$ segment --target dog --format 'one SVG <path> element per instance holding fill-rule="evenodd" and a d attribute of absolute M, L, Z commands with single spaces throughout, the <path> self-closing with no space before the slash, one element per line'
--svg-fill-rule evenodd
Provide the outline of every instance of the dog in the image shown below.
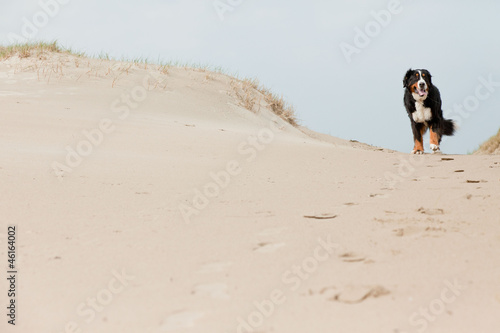
<path fill-rule="evenodd" d="M 432 82 L 432 77 L 429 71 L 424 69 L 413 70 L 409 69 L 406 73 L 402 83 L 405 89 L 404 100 L 404 104 L 410 120 L 413 134 L 414 142 L 413 154 L 424 154 L 423 137 L 428 128 L 430 131 L 430 147 L 433 153 L 440 153 L 440 144 L 443 135 L 450 136 L 454 135 L 457 126 L 453 120 L 444 119 L 441 107 L 442 103 L 439 90 Z"/>

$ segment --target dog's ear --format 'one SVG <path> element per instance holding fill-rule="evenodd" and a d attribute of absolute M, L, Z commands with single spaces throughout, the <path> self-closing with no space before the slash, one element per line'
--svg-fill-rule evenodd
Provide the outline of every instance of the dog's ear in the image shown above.
<path fill-rule="evenodd" d="M 403 87 L 406 88 L 408 87 L 408 80 L 411 76 L 413 72 L 413 69 L 410 68 L 406 73 L 403 80 Z"/>

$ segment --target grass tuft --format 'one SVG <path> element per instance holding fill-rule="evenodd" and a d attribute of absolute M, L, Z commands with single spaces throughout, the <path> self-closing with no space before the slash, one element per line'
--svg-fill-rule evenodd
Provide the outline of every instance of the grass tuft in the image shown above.
<path fill-rule="evenodd" d="M 0 46 L 0 60 L 9 58 L 17 55 L 21 58 L 28 58 L 34 56 L 39 56 L 44 53 L 48 53 L 50 52 L 54 53 L 70 52 L 69 50 L 65 50 L 60 47 L 56 41 L 50 43 L 42 42 L 37 42 L 21 44 L 17 44 L 6 46 Z"/>
<path fill-rule="evenodd" d="M 244 79 L 236 81 L 231 79 L 231 84 L 236 95 L 239 99 L 244 107 L 253 112 L 256 103 L 260 106 L 260 99 L 257 103 L 257 98 L 259 95 L 263 97 L 266 102 L 274 113 L 289 123 L 294 126 L 298 126 L 299 122 L 296 116 L 296 112 L 293 106 L 286 102 L 283 96 L 273 93 L 267 88 L 261 85 L 257 79 Z"/>
<path fill-rule="evenodd" d="M 259 110 L 253 111 L 256 104 L 256 90 L 252 80 L 237 80 L 231 79 L 230 84 L 234 91 L 236 96 L 240 101 L 241 106 L 242 106 L 248 110 L 254 112 L 258 112 Z M 259 105 L 260 107 L 260 102 Z"/>
<path fill-rule="evenodd" d="M 298 121 L 294 107 L 286 102 L 283 96 L 272 93 L 269 89 L 263 87 L 259 87 L 258 90 L 263 94 L 266 101 L 270 106 L 273 112 L 283 119 L 289 123 L 294 126 L 299 126 Z"/>
<path fill-rule="evenodd" d="M 474 153 L 479 154 L 500 154 L 500 129 L 497 134 L 493 136 L 479 147 Z"/>

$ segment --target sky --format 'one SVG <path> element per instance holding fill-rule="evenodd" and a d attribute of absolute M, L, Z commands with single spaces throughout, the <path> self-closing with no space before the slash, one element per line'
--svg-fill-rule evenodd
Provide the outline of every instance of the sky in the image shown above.
<path fill-rule="evenodd" d="M 402 0 L 322 0 L 297 1 L 289 0 L 73 0 L 21 0 L 1 3 L 0 42 L 5 45 L 20 38 L 41 41 L 57 40 L 60 45 L 91 55 L 106 54 L 118 58 L 146 58 L 152 61 L 175 61 L 219 67 L 242 77 L 255 78 L 294 105 L 302 125 L 314 130 L 345 139 L 351 139 L 408 153 L 413 147 L 410 122 L 403 104 L 403 76 L 408 68 L 427 68 L 433 76 L 433 83 L 440 89 L 445 117 L 453 119 L 461 126 L 455 137 L 444 137 L 441 147 L 444 153 L 464 154 L 472 152 L 500 128 L 500 2 L 493 0 L 481 0 L 470 2 L 422 0 L 418 1 Z M 428 151 L 428 135 L 425 146 Z"/>

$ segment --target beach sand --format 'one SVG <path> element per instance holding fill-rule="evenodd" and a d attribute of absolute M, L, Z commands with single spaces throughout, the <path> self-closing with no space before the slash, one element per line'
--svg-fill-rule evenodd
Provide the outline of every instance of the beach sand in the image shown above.
<path fill-rule="evenodd" d="M 313 332 L 392 332 L 500 332 L 500 157 L 491 155 L 412 155 L 339 139 L 294 126 L 275 115 L 263 95 L 226 75 L 200 69 L 178 68 L 86 58 L 63 53 L 46 53 L 28 58 L 11 57 L 0 62 L 0 182 L 2 186 L 0 244 L 0 257 L 7 276 L 7 226 L 16 225 L 16 267 L 17 271 L 16 326 L 9 325 L 5 313 L 0 324 L 1 332 L 224 332 L 294 333 Z M 7 289 L 3 288 L 0 298 L 4 314 L 8 305 Z M 252 110 L 245 108 L 245 96 L 251 96 Z"/>

